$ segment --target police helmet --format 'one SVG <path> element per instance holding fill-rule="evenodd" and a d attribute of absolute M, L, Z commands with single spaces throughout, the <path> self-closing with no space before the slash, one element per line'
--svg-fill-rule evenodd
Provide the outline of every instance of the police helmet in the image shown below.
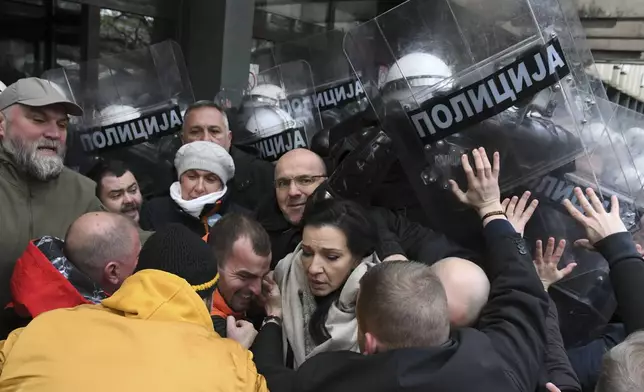
<path fill-rule="evenodd" d="M 382 88 L 382 94 L 386 101 L 395 100 L 401 101 L 411 98 L 410 94 L 417 94 L 419 91 L 438 84 L 447 79 L 452 77 L 452 72 L 448 65 L 442 60 L 436 56 L 428 53 L 416 52 L 405 55 L 400 58 L 396 63 L 392 64 L 386 76 L 384 84 Z M 451 81 L 442 86 L 441 90 L 449 90 L 454 86 Z"/>
<path fill-rule="evenodd" d="M 254 106 L 279 106 L 279 102 L 286 100 L 286 92 L 279 86 L 271 84 L 259 84 L 250 91 L 248 100 L 247 101 L 247 105 Z"/>
<path fill-rule="evenodd" d="M 245 129 L 247 133 L 239 142 L 253 142 L 263 138 L 276 135 L 291 129 L 299 128 L 297 121 L 292 118 L 287 112 L 277 107 L 266 106 L 260 107 L 254 109 L 252 114 L 245 125 Z"/>
<path fill-rule="evenodd" d="M 127 122 L 135 120 L 141 117 L 141 112 L 131 106 L 125 105 L 115 104 L 106 107 L 100 111 L 100 116 L 101 122 L 105 125 L 109 124 Z"/>

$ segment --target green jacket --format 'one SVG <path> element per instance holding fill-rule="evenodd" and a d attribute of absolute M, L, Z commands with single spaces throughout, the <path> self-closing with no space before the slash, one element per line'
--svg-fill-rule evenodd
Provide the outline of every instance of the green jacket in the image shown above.
<path fill-rule="evenodd" d="M 84 213 L 103 210 L 102 205 L 95 195 L 95 182 L 67 168 L 64 169 L 58 178 L 47 182 L 42 182 L 30 178 L 16 167 L 10 157 L 0 147 L 0 307 L 4 307 L 10 300 L 10 288 L 9 284 L 14 264 L 26 248 L 30 240 L 49 235 L 64 238 L 67 230 L 71 223 Z"/>

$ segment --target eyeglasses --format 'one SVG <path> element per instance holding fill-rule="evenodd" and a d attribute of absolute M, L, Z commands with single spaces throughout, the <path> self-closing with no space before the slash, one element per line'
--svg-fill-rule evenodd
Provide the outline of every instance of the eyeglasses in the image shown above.
<path fill-rule="evenodd" d="M 308 187 L 314 184 L 318 178 L 325 178 L 328 176 L 322 175 L 316 175 L 312 176 L 306 175 L 297 176 L 292 178 L 280 178 L 275 181 L 275 187 L 278 189 L 289 189 L 293 180 L 298 188 L 303 188 Z"/>

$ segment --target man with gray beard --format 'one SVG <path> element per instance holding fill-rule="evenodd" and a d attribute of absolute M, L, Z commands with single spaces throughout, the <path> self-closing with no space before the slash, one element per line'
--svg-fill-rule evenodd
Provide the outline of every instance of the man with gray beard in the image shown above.
<path fill-rule="evenodd" d="M 19 79 L 0 93 L 0 307 L 4 307 L 10 300 L 9 282 L 14 265 L 32 239 L 48 236 L 63 238 L 70 224 L 85 213 L 102 210 L 101 202 L 95 197 L 95 182 L 65 167 L 64 161 L 69 115 L 82 116 L 82 109 L 67 99 L 48 81 L 36 78 Z"/>

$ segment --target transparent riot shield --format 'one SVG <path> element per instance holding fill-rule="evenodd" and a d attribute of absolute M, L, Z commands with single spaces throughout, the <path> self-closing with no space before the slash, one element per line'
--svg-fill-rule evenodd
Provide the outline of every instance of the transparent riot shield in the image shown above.
<path fill-rule="evenodd" d="M 409 1 L 346 33 L 344 45 L 345 54 L 364 85 L 377 85 L 379 89 L 365 90 L 384 131 L 393 141 L 402 166 L 433 226 L 451 235 L 471 236 L 478 228 L 478 219 L 466 220 L 467 213 L 451 194 L 447 180 L 455 179 L 463 189 L 466 184 L 459 157 L 481 145 L 489 152 L 499 151 L 501 156 L 501 189 L 507 195 L 518 194 L 529 189 L 543 202 L 525 235 L 529 241 L 539 238 L 545 241 L 550 236 L 568 240 L 570 248 L 583 234 L 562 208 L 561 201 L 572 196 L 574 186 L 593 187 L 603 195 L 618 194 L 629 200 L 629 193 L 616 186 L 618 177 L 627 182 L 623 165 L 615 169 L 610 184 L 599 177 L 595 161 L 609 161 L 616 153 L 612 137 L 604 128 L 615 111 L 598 102 L 594 92 L 597 88 L 585 74 L 589 61 L 579 58 L 586 52 L 575 47 L 567 27 L 568 14 L 549 0 L 495 0 L 488 2 L 468 0 Z M 608 281 L 607 268 L 596 253 L 569 256 L 585 266 L 558 287 L 567 288 L 558 299 L 561 314 L 584 315 L 586 323 L 567 319 L 568 341 L 587 338 L 601 328 L 611 316 L 615 306 L 612 290 L 601 283 Z M 575 325 L 584 325 L 584 331 L 573 331 Z"/>
<path fill-rule="evenodd" d="M 274 63 L 279 64 L 297 60 L 306 61 L 310 66 L 315 90 L 311 94 L 315 93 L 314 103 L 320 111 L 324 128 L 328 129 L 342 123 L 347 119 L 367 109 L 368 105 L 364 88 L 354 73 L 343 51 L 344 32 L 333 30 L 327 32 L 310 36 L 303 39 L 280 44 L 273 47 L 271 53 Z"/>
<path fill-rule="evenodd" d="M 173 166 L 174 156 L 181 143 L 178 134 L 182 125 L 182 114 L 194 98 L 180 47 L 174 42 L 166 41 L 146 48 L 45 72 L 42 77 L 60 87 L 63 92 L 85 110 L 83 117 L 74 120 L 70 126 L 66 164 L 85 175 L 100 159 L 119 160 L 125 162 L 134 173 L 145 197 L 166 193 L 174 179 Z"/>
<path fill-rule="evenodd" d="M 315 105 L 315 95 L 311 95 L 313 83 L 309 65 L 304 61 L 297 61 L 279 65 L 259 73 L 256 82 L 243 92 L 240 105 L 236 108 L 234 117 L 236 124 L 233 128 L 233 143 L 244 148 L 250 147 L 258 151 L 261 158 L 270 161 L 276 161 L 288 151 L 298 148 L 309 148 L 312 139 L 322 127 L 319 109 Z M 227 95 L 239 93 L 222 91 L 215 100 L 222 102 L 235 102 L 229 99 Z"/>
<path fill-rule="evenodd" d="M 463 184 L 458 156 L 479 144 L 500 151 L 505 169 L 500 185 L 506 190 L 572 162 L 586 151 L 580 138 L 585 114 L 577 103 L 587 95 L 580 95 L 569 65 L 557 31 L 546 32 L 534 17 L 532 5 L 528 0 L 497 0 L 494 7 L 480 2 L 467 2 L 469 7 L 462 7 L 457 1 L 445 0 L 430 2 L 412 0 L 347 33 L 344 46 L 347 57 L 364 84 L 378 84 L 381 89 L 369 91 L 371 101 L 386 131 L 396 138 L 406 170 L 423 194 L 431 189 L 447 191 L 447 179 L 454 177 Z M 484 4 L 487 12 L 478 12 Z M 383 77 L 382 67 L 389 68 Z"/>
<path fill-rule="evenodd" d="M 627 228 L 635 235 L 640 233 L 642 209 L 637 200 L 642 188 L 641 178 L 628 141 L 634 124 L 644 121 L 644 116 L 606 100 L 598 99 L 595 103 L 601 116 L 586 119 L 593 130 L 593 144 L 587 155 L 576 160 L 575 170 L 564 173 L 556 171 L 526 184 L 525 188 L 540 200 L 540 206 L 526 229 L 525 237 L 532 245 L 536 239 L 544 240 L 550 236 L 569 241 L 560 266 L 576 261 L 577 265 L 572 274 L 551 287 L 550 294 L 557 304 L 559 311 L 562 336 L 569 347 L 581 344 L 602 333 L 603 328 L 611 318 L 616 307 L 616 303 L 609 277 L 608 263 L 598 253 L 574 245 L 574 241 L 585 238 L 585 232 L 569 215 L 560 204 L 563 199 L 570 199 L 577 208 L 582 210 L 572 192 L 575 186 L 594 188 L 601 195 L 605 209 L 610 209 L 610 197 L 615 194 L 619 200 L 621 217 Z M 593 186 L 597 181 L 599 188 Z"/>

